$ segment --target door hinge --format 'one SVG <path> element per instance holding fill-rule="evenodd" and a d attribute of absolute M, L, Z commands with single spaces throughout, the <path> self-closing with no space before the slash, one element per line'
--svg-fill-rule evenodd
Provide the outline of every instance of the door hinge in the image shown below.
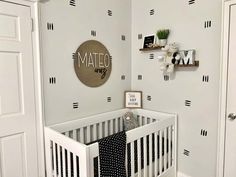
<path fill-rule="evenodd" d="M 31 18 L 31 31 L 34 32 L 34 20 L 35 19 Z"/>

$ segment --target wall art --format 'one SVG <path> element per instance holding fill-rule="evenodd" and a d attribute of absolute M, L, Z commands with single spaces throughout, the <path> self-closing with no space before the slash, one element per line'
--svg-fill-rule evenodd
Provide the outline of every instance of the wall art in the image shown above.
<path fill-rule="evenodd" d="M 126 91 L 125 94 L 125 108 L 142 108 L 142 92 L 140 91 Z"/>
<path fill-rule="evenodd" d="M 108 80 L 111 73 L 112 67 L 112 62 L 111 57 L 108 50 L 107 49 L 101 42 L 94 40 L 89 40 L 80 45 L 76 51 L 75 55 L 74 56 L 74 68 L 77 76 L 82 83 L 89 87 L 98 87 L 104 84 Z"/>

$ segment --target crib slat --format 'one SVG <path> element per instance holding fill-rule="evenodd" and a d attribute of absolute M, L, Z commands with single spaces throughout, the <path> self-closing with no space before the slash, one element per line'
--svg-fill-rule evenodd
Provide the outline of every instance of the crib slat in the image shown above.
<path fill-rule="evenodd" d="M 76 130 L 73 130 L 73 139 L 77 141 L 77 135 Z"/>
<path fill-rule="evenodd" d="M 86 143 L 89 143 L 91 140 L 91 133 L 90 126 L 87 126 L 87 130 Z"/>
<path fill-rule="evenodd" d="M 100 177 L 100 159 L 98 155 L 98 177 Z"/>
<path fill-rule="evenodd" d="M 70 153 L 67 149 L 67 169 L 68 177 L 71 177 L 71 161 L 70 157 L 71 157 Z"/>
<path fill-rule="evenodd" d="M 144 170 L 144 175 L 142 176 L 147 177 L 147 137 L 145 137 L 147 136 L 143 137 L 143 152 L 144 150 L 143 154 L 144 162 L 144 167 L 143 172 Z"/>
<path fill-rule="evenodd" d="M 131 177 L 135 177 L 135 164 L 134 166 L 135 162 L 134 151 L 134 142 L 132 142 L 130 143 L 131 149 Z"/>
<path fill-rule="evenodd" d="M 160 164 L 161 155 L 160 144 L 160 131 L 158 131 L 157 136 L 158 134 L 157 138 L 157 142 L 159 142 L 159 144 L 157 144 L 157 171 L 159 175 L 160 173 L 160 166 L 159 168 Z M 158 157 L 159 155 L 159 159 Z"/>
<path fill-rule="evenodd" d="M 153 173 L 152 169 L 153 171 L 152 166 L 152 135 L 149 135 L 149 176 L 152 176 L 152 171 Z"/>
<path fill-rule="evenodd" d="M 65 131 L 65 136 L 69 137 L 69 131 L 67 131 L 66 133 Z"/>
<path fill-rule="evenodd" d="M 174 130 L 174 128 L 175 127 L 171 126 L 171 143 L 175 143 L 174 140 L 173 134 Z M 171 148 L 171 167 L 173 164 L 173 160 L 172 160 L 174 157 L 174 148 L 175 147 Z M 177 146 L 175 144 L 172 145 Z"/>
<path fill-rule="evenodd" d="M 172 167 L 171 166 L 171 127 L 168 127 L 168 168 Z"/>
<path fill-rule="evenodd" d="M 118 131 L 118 118 L 116 118 L 115 121 L 115 133 L 119 132 Z"/>
<path fill-rule="evenodd" d="M 114 132 L 114 128 L 113 123 L 114 125 L 114 120 L 113 118 L 110 122 L 110 134 L 111 136 Z"/>
<path fill-rule="evenodd" d="M 123 118 L 122 117 L 118 118 L 120 119 L 120 131 L 123 131 L 123 127 L 124 129 L 123 124 Z"/>
<path fill-rule="evenodd" d="M 142 162 L 141 155 L 141 143 L 139 138 L 137 141 L 137 155 L 138 169 L 138 177 L 139 177 L 143 176 L 141 174 L 142 171 L 141 170 L 141 160 Z"/>
<path fill-rule="evenodd" d="M 93 141 L 96 141 L 97 139 L 97 124 L 93 125 Z"/>
<path fill-rule="evenodd" d="M 158 135 L 156 132 L 154 135 L 154 144 L 155 142 L 154 147 L 155 154 L 154 158 L 155 156 L 154 161 L 154 166 L 155 172 L 154 173 L 155 175 L 153 176 L 157 176 L 158 172 L 158 146 L 157 148 Z"/>
<path fill-rule="evenodd" d="M 147 117 L 143 117 L 144 121 L 144 125 L 148 124 L 148 122 Z"/>
<path fill-rule="evenodd" d="M 99 123 L 99 139 L 103 138 L 103 132 L 102 134 L 103 130 L 102 127 L 102 123 Z"/>
<path fill-rule="evenodd" d="M 163 156 L 161 155 L 163 155 L 162 142 L 162 131 L 160 131 L 159 138 L 159 173 L 161 176 L 162 172 L 162 160 Z"/>
<path fill-rule="evenodd" d="M 56 156 L 57 152 L 56 151 L 56 143 L 53 142 L 53 168 L 54 166 L 53 171 L 54 176 L 57 176 L 57 169 Z"/>
<path fill-rule="evenodd" d="M 84 143 L 84 128 L 80 128 L 80 142 L 83 143 Z"/>
<path fill-rule="evenodd" d="M 73 154 L 73 169 L 74 177 L 77 177 L 77 164 L 76 155 Z"/>
<path fill-rule="evenodd" d="M 108 129 L 109 129 L 108 125 L 108 121 L 105 121 L 105 130 L 104 128 L 105 132 L 105 137 L 109 136 L 108 135 Z"/>
<path fill-rule="evenodd" d="M 65 177 L 66 175 L 66 167 L 65 162 L 66 164 L 65 154 L 65 150 L 62 146 L 62 170 L 63 168 L 62 173 L 62 177 Z"/>
<path fill-rule="evenodd" d="M 57 161 L 59 162 L 57 162 L 58 166 L 58 177 L 61 177 L 61 158 L 60 147 L 58 144 L 57 149 L 57 155 L 58 157 Z"/>
<path fill-rule="evenodd" d="M 164 171 L 166 171 L 167 167 L 167 128 L 165 128 L 164 131 Z"/>

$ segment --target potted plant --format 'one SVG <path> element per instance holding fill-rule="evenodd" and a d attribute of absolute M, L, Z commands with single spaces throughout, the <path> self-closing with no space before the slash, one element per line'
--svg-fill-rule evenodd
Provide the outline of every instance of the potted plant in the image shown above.
<path fill-rule="evenodd" d="M 159 45 L 163 47 L 164 46 L 167 44 L 167 39 L 169 35 L 170 31 L 169 29 L 160 29 L 162 30 L 158 30 L 156 34 L 159 40 Z"/>

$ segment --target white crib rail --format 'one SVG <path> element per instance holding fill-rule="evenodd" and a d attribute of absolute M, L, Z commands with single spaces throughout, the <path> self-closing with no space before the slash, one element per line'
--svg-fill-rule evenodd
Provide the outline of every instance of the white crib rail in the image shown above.
<path fill-rule="evenodd" d="M 79 143 L 70 138 L 66 137 L 59 133 L 49 128 L 45 127 L 44 132 L 45 130 L 45 146 L 46 156 L 47 176 L 50 177 L 66 177 L 67 172 L 69 177 L 78 177 L 76 176 L 85 177 L 89 177 L 90 175 L 89 164 L 89 159 L 86 157 L 89 157 L 89 150 L 87 146 Z M 79 169 L 84 169 L 82 170 L 77 170 Z"/>
<path fill-rule="evenodd" d="M 171 116 L 173 117 L 166 120 L 153 123 L 152 126 L 146 126 L 148 125 L 142 127 L 139 132 L 138 129 L 132 130 L 127 132 L 127 144 L 130 144 L 131 154 L 131 177 L 135 177 L 136 176 L 140 177 L 159 176 L 161 175 L 169 169 L 172 168 L 172 170 L 167 171 L 173 175 L 176 168 L 176 117 Z M 137 147 L 136 150 L 137 152 L 138 170 L 135 171 L 135 143 Z M 143 149 L 143 155 L 142 155 L 144 163 L 143 169 L 141 169 L 141 145 Z M 149 161 L 149 165 L 144 165 L 148 163 L 147 162 L 147 157 L 149 157 Z M 149 154 L 147 154 L 147 148 L 149 148 Z M 149 144 L 149 147 L 146 146 L 148 140 Z M 143 147 L 141 144 L 141 138 L 143 142 Z M 154 142 L 154 152 L 152 148 L 153 144 Z M 155 158 L 153 162 L 150 159 Z M 159 154 L 159 160 L 157 154 Z M 158 141 L 159 143 L 159 148 L 158 145 Z M 154 136 L 154 140 L 152 139 Z M 168 142 L 168 147 L 167 145 Z"/>
<path fill-rule="evenodd" d="M 94 159 L 99 157 L 98 143 L 94 143 L 89 145 L 84 145 L 86 144 L 112 134 L 119 132 L 123 130 L 123 121 L 122 117 L 126 112 L 131 110 L 125 109 L 111 112 L 97 115 L 86 118 L 68 122 L 52 126 L 49 128 L 45 128 L 45 147 L 46 151 L 47 173 L 48 177 L 62 177 L 66 176 L 73 177 L 94 177 Z M 131 168 L 131 177 L 158 177 L 175 176 L 176 168 L 176 163 L 177 123 L 177 115 L 144 110 L 133 110 L 132 111 L 138 120 L 140 127 L 127 132 L 127 147 L 130 146 Z M 143 164 L 147 164 L 148 158 L 149 156 L 149 165 L 145 165 L 141 166 L 141 156 L 143 159 Z M 135 169 L 135 158 L 137 158 L 140 163 L 138 163 L 136 171 Z M 138 155 L 135 155 L 135 149 L 136 145 Z M 141 155 L 141 145 L 143 154 Z M 151 150 L 154 146 L 155 151 Z M 147 152 L 147 148 L 149 148 L 149 153 Z M 155 159 L 150 161 L 154 156 Z M 149 142 L 149 146 L 145 145 Z M 157 153 L 159 153 L 159 157 L 158 159 Z M 152 125 L 146 125 L 152 123 Z M 99 167 L 99 161 L 98 163 L 98 169 Z"/>
<path fill-rule="evenodd" d="M 63 123 L 57 124 L 49 127 L 51 128 L 58 131 L 59 132 L 66 132 L 87 126 L 102 123 L 100 122 L 105 122 L 110 120 L 113 119 L 121 118 L 127 111 L 130 111 L 127 109 L 120 109 L 122 110 L 118 110 L 106 113 L 103 113 L 91 116 L 70 121 Z"/>

